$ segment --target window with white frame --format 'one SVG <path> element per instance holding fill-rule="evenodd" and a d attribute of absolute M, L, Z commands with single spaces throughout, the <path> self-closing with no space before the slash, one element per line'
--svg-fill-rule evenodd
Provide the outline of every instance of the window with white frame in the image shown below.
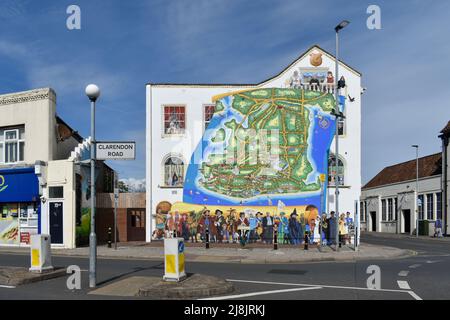
<path fill-rule="evenodd" d="M 423 220 L 424 218 L 424 195 L 418 195 L 418 213 L 419 217 L 418 218 L 419 220 Z"/>
<path fill-rule="evenodd" d="M 24 133 L 25 133 L 24 126 L 18 127 L 0 128 L 0 163 L 4 163 L 6 164 L 19 162 L 24 161 L 25 138 Z"/>
<path fill-rule="evenodd" d="M 387 210 L 386 203 L 386 199 L 382 199 L 381 201 L 382 211 L 382 221 L 386 221 L 386 216 Z"/>
<path fill-rule="evenodd" d="M 328 162 L 328 184 L 334 186 L 335 184 L 336 163 L 336 157 L 332 154 L 330 154 Z M 345 169 L 343 161 L 338 157 L 338 165 L 337 176 L 339 183 L 339 185 L 344 185 L 344 175 Z"/>
<path fill-rule="evenodd" d="M 393 221 L 393 200 L 394 199 L 390 198 L 388 200 L 388 221 Z"/>
<path fill-rule="evenodd" d="M 436 193 L 436 219 L 442 219 L 442 194 L 443 193 L 440 192 Z"/>
<path fill-rule="evenodd" d="M 433 220 L 434 218 L 434 194 L 428 194 L 426 195 L 427 199 L 427 220 Z"/>
<path fill-rule="evenodd" d="M 394 215 L 393 220 L 395 220 L 395 222 L 398 218 L 398 198 L 394 198 Z"/>
<path fill-rule="evenodd" d="M 184 182 L 184 164 L 183 160 L 178 157 L 174 156 L 170 156 L 165 160 L 164 165 L 164 185 L 168 187 L 182 187 Z"/>
<path fill-rule="evenodd" d="M 171 134 L 184 134 L 186 125 L 185 116 L 185 106 L 163 106 L 163 117 L 164 134 L 170 135 Z"/>
<path fill-rule="evenodd" d="M 205 130 L 206 130 L 214 114 L 215 110 L 215 105 L 204 105 L 204 126 Z"/>

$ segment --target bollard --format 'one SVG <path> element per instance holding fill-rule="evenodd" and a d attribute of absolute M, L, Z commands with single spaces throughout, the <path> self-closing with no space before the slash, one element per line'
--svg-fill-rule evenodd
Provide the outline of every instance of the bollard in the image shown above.
<path fill-rule="evenodd" d="M 342 246 L 342 243 L 341 238 L 342 240 L 341 234 L 339 231 L 339 248 L 343 247 Z"/>
<path fill-rule="evenodd" d="M 40 234 L 31 235 L 30 251 L 31 257 L 31 266 L 29 269 L 30 272 L 34 272 L 41 273 L 48 271 L 52 271 L 53 269 L 51 258 L 51 244 L 50 235 Z"/>
<path fill-rule="evenodd" d="M 110 226 L 108 229 L 108 248 L 109 248 L 113 247 L 111 246 L 112 242 L 112 236 L 111 238 L 112 234 L 112 230 Z"/>
<path fill-rule="evenodd" d="M 184 238 L 164 238 L 164 273 L 163 280 L 168 281 L 180 281 L 186 278 L 185 266 L 184 247 Z"/>
<path fill-rule="evenodd" d="M 308 250 L 309 238 L 308 233 L 305 233 L 304 242 L 304 250 Z"/>
<path fill-rule="evenodd" d="M 205 243 L 206 249 L 209 249 L 209 229 L 206 229 L 205 234 Z"/>
<path fill-rule="evenodd" d="M 278 232 L 276 228 L 274 231 L 274 240 L 273 245 L 274 243 L 274 248 L 272 249 L 276 250 L 278 249 L 278 245 L 277 240 L 278 236 L 277 234 Z"/>

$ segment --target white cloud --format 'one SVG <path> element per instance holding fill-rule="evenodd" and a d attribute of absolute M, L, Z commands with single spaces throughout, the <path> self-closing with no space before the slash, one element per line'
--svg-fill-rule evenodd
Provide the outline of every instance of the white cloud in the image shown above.
<path fill-rule="evenodd" d="M 126 179 L 118 179 L 121 181 L 126 185 L 128 186 L 130 192 L 145 192 L 145 188 L 146 184 L 145 183 L 145 179 L 141 179 L 130 178 Z"/>

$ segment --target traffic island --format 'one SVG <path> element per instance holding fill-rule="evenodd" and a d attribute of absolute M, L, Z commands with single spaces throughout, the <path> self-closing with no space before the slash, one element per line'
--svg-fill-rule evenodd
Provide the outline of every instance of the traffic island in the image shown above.
<path fill-rule="evenodd" d="M 17 286 L 46 280 L 66 275 L 66 268 L 56 268 L 50 271 L 47 271 L 42 273 L 30 272 L 28 268 L 20 267 L 0 267 L 0 285 L 9 286 Z"/>
<path fill-rule="evenodd" d="M 233 292 L 234 288 L 232 284 L 222 279 L 212 276 L 197 274 L 188 275 L 188 276 L 184 281 L 176 282 L 164 281 L 160 279 L 139 289 L 138 296 L 147 297 L 157 299 L 193 299 L 226 294 Z"/>

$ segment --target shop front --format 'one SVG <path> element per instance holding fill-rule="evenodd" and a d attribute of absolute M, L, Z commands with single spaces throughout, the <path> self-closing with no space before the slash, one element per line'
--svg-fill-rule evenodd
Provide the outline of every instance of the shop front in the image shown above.
<path fill-rule="evenodd" d="M 28 245 L 32 234 L 36 234 L 40 233 L 40 203 L 38 178 L 35 174 L 34 167 L 26 167 L 28 168 L 6 169 L 0 169 L 0 246 L 13 246 Z"/>

